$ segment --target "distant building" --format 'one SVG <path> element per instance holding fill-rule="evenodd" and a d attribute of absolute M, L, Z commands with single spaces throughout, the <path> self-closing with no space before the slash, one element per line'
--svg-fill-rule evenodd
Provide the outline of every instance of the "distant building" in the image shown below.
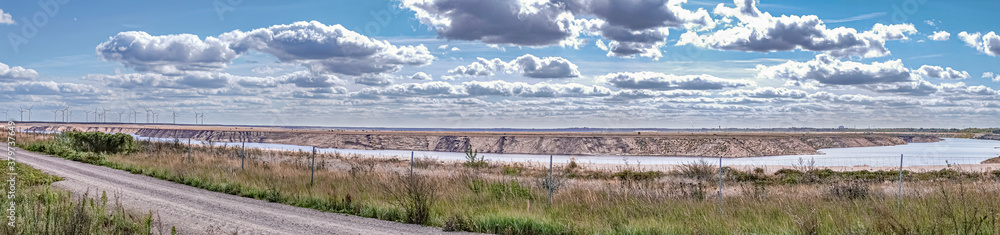
<path fill-rule="evenodd" d="M 838 129 L 846 129 L 846 127 L 842 125 L 837 128 Z"/>

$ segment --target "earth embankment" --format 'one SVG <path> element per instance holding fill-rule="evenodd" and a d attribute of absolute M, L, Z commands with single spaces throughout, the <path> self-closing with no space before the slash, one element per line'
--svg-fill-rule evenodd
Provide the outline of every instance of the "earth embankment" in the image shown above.
<path fill-rule="evenodd" d="M 675 133 L 645 132 L 613 133 L 497 132 L 432 132 L 378 131 L 303 130 L 291 129 L 214 126 L 142 125 L 135 124 L 103 125 L 21 124 L 32 131 L 61 131 L 72 130 L 129 133 L 147 137 L 191 139 L 218 142 L 246 142 L 272 143 L 347 149 L 462 152 L 470 145 L 481 153 L 584 155 L 671 156 L 725 157 L 729 158 L 786 155 L 816 154 L 818 149 L 901 145 L 909 143 L 936 142 L 942 139 L 931 135 L 903 134 L 804 133 Z"/>

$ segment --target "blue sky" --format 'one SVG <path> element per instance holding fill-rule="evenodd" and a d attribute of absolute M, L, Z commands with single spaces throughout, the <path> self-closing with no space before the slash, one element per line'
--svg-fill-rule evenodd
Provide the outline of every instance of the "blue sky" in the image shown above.
<path fill-rule="evenodd" d="M 160 122 L 194 123 L 195 112 L 204 113 L 206 123 L 236 124 L 413 127 L 728 127 L 828 126 L 945 127 L 995 126 L 1000 109 L 1000 37 L 995 34 L 1000 2 L 908 0 L 884 1 L 804 1 L 528 0 L 476 1 L 445 0 L 264 2 L 260 1 L 121 1 L 95 4 L 73 1 L 47 0 L 0 2 L 0 31 L 6 40 L 0 48 L 0 87 L 9 119 L 21 120 L 19 108 L 33 107 L 31 120 L 90 120 L 147 122 L 146 108 L 156 113 Z M 93 109 L 109 110 L 96 117 Z"/>

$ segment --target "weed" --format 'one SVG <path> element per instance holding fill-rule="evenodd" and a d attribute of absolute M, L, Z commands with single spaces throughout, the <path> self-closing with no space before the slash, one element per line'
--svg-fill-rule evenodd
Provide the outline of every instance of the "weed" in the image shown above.
<path fill-rule="evenodd" d="M 704 200 L 706 195 L 706 186 L 700 181 L 696 183 L 679 183 L 679 187 L 681 190 L 681 197 L 684 198 L 692 199 L 700 201 Z"/>
<path fill-rule="evenodd" d="M 699 160 L 699 161 L 687 163 L 680 165 L 678 174 L 684 177 L 690 178 L 698 180 L 707 180 L 712 178 L 717 172 L 717 167 L 704 160 Z"/>
<path fill-rule="evenodd" d="M 570 162 L 565 166 L 565 170 L 568 171 L 572 171 L 577 169 L 580 167 L 575 160 L 575 157 L 571 157 Z"/>
<path fill-rule="evenodd" d="M 452 215 L 445 221 L 443 227 L 442 225 L 442 230 L 447 232 L 458 231 L 468 231 L 471 229 L 469 226 L 466 218 L 460 215 Z"/>
<path fill-rule="evenodd" d="M 430 209 L 436 197 L 436 185 L 431 181 L 425 177 L 418 174 L 398 174 L 394 177 L 396 183 L 393 185 L 384 185 L 386 191 L 392 195 L 396 204 L 405 209 L 405 222 L 415 224 L 427 224 L 430 220 Z"/>
<path fill-rule="evenodd" d="M 522 168 L 517 166 L 512 166 L 504 165 L 503 167 L 502 174 L 512 176 L 517 176 L 521 174 L 522 170 Z"/>
<path fill-rule="evenodd" d="M 414 158 L 413 165 L 414 168 L 422 169 L 426 169 L 429 167 L 438 163 L 437 159 L 432 158 L 428 157 L 416 157 L 418 158 Z"/>
<path fill-rule="evenodd" d="M 472 145 L 468 145 L 465 154 L 466 161 L 465 161 L 464 165 L 468 167 L 477 168 L 484 168 L 488 166 L 488 164 L 485 160 L 485 156 L 478 156 L 478 150 L 473 150 Z"/>
<path fill-rule="evenodd" d="M 829 191 L 829 195 L 834 198 L 851 200 L 858 199 L 867 198 L 871 196 L 871 192 L 870 185 L 864 182 L 855 180 L 856 181 L 844 182 L 840 182 L 836 183 L 831 187 Z"/>

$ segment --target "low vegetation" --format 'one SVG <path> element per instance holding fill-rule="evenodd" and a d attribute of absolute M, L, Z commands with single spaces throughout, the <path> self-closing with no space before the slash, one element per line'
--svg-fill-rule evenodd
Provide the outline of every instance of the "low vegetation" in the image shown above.
<path fill-rule="evenodd" d="M 704 162 L 687 164 L 670 171 L 649 170 L 638 164 L 627 164 L 605 169 L 573 163 L 557 166 L 550 177 L 548 166 L 519 163 L 485 163 L 484 157 L 471 150 L 469 154 L 477 157 L 461 162 L 441 162 L 424 159 L 410 174 L 408 160 L 337 154 L 317 154 L 316 184 L 310 185 L 309 153 L 247 149 L 247 163 L 241 170 L 238 148 L 221 146 L 192 146 L 189 161 L 187 145 L 179 143 L 153 143 L 135 142 L 134 151 L 96 153 L 99 160 L 89 162 L 215 191 L 324 211 L 343 213 L 394 221 L 441 227 L 445 230 L 508 234 L 1000 234 L 1000 171 L 972 172 L 951 168 L 935 171 L 917 172 L 903 171 L 904 185 L 901 200 L 896 197 L 898 171 L 858 171 L 838 172 L 810 166 L 807 162 L 788 169 L 777 170 L 720 168 Z M 58 139 L 64 136 L 40 136 L 25 148 L 85 162 L 69 153 Z M 720 171 L 723 182 L 722 200 L 718 200 Z M 549 205 L 549 191 L 554 195 Z"/>
<path fill-rule="evenodd" d="M 1000 156 L 997 157 L 985 160 L 981 163 L 986 164 L 1000 164 Z"/>
<path fill-rule="evenodd" d="M 144 214 L 131 212 L 123 208 L 116 198 L 110 198 L 105 192 L 101 192 L 100 200 L 96 201 L 87 195 L 73 195 L 69 192 L 51 187 L 51 183 L 61 180 L 60 178 L 47 174 L 23 164 L 15 164 L 14 171 L 17 175 L 15 198 L 0 197 L 0 204 L 4 205 L 5 215 L 9 215 L 12 208 L 15 216 L 14 227 L 4 223 L 0 229 L 3 234 L 150 234 L 154 226 L 151 213 Z M 10 218 L 4 216 L 5 223 Z"/>

